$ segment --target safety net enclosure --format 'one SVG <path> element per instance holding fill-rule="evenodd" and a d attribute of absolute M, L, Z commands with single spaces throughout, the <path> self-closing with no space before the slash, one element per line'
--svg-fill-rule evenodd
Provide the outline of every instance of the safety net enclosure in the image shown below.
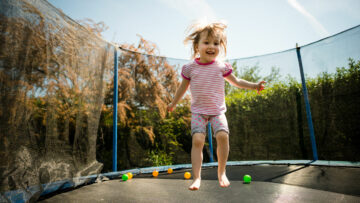
<path fill-rule="evenodd" d="M 190 124 L 191 116 L 189 91 L 173 113 L 168 113 L 165 108 L 171 100 L 181 79 L 181 67 L 190 61 L 157 56 L 157 47 L 142 38 L 138 45 L 117 45 L 104 41 L 100 36 L 102 25 L 85 22 L 77 23 L 44 0 L 1 0 L 0 5 L 0 149 L 0 201 L 32 201 L 57 191 L 103 180 L 116 178 L 131 170 L 134 174 L 151 173 L 155 166 L 164 171 L 171 166 L 175 169 L 189 168 L 191 147 Z M 360 25 L 348 30 L 305 46 L 260 56 L 227 60 L 233 66 L 235 76 L 251 81 L 267 80 L 267 87 L 260 95 L 254 91 L 242 90 L 226 85 L 227 116 L 230 129 L 230 146 L 229 165 L 234 161 L 245 161 L 239 165 L 279 164 L 308 165 L 315 160 L 332 160 L 314 164 L 348 167 L 354 167 L 349 176 L 357 174 L 360 158 L 359 138 L 360 102 Z M 205 167 L 216 167 L 216 142 L 211 145 L 208 137 L 204 153 L 204 162 L 215 161 Z M 118 83 L 118 92 L 114 92 L 115 75 Z M 287 174 L 275 170 L 273 177 Z M 301 60 L 303 70 L 303 78 L 299 66 Z M 265 182 L 271 177 L 256 179 Z M 118 150 L 114 159 L 114 145 Z M 284 171 L 298 171 L 291 167 Z M 113 106 L 115 95 L 119 96 Z M 115 66 L 119 70 L 114 74 Z M 115 134 L 118 140 L 113 142 Z M 115 115 L 117 122 L 113 125 Z M 115 165 L 118 171 L 113 171 Z"/>

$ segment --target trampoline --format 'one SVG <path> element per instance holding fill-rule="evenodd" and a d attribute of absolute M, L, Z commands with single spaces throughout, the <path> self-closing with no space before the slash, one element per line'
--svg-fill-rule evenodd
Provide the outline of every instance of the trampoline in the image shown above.
<path fill-rule="evenodd" d="M 360 151 L 359 144 L 360 60 L 360 25 L 313 43 L 280 52 L 245 58 L 231 59 L 230 63 L 245 72 L 258 71 L 261 78 L 274 76 L 272 86 L 259 95 L 248 92 L 234 92 L 231 88 L 227 114 L 230 128 L 230 153 L 227 165 L 227 175 L 232 185 L 222 189 L 218 184 L 216 156 L 213 152 L 211 126 L 208 127 L 208 136 L 204 156 L 201 187 L 198 191 L 187 190 L 193 180 L 184 180 L 184 172 L 192 172 L 190 163 L 191 139 L 189 126 L 191 114 L 185 101 L 178 116 L 166 114 L 166 99 L 175 89 L 181 68 L 188 60 L 156 56 L 131 49 L 131 45 L 123 47 L 106 41 L 66 15 L 45 0 L 0 0 L 0 41 L 4 43 L 0 47 L 0 202 L 232 202 L 360 202 Z M 128 172 L 135 174 L 131 180 L 123 181 L 120 176 Z M 251 175 L 253 181 L 249 184 L 242 183 L 244 174 Z M 152 177 L 153 169 L 161 172 L 157 178 Z M 150 45 L 141 38 L 143 50 Z M 169 167 L 175 171 L 171 174 L 165 173 Z"/>
<path fill-rule="evenodd" d="M 165 170 L 170 167 L 174 168 L 190 166 L 167 166 L 155 168 L 149 168 L 133 170 L 136 173 L 133 179 L 126 181 L 117 178 L 88 185 L 67 192 L 45 195 L 39 199 L 43 202 L 121 202 L 360 202 L 360 166 L 355 164 L 345 162 L 311 161 L 257 161 L 253 162 L 229 162 L 227 168 L 227 175 L 231 182 L 230 188 L 221 188 L 218 183 L 217 178 L 216 163 L 209 164 L 205 164 L 202 171 L 202 184 L 198 191 L 189 191 L 187 187 L 191 184 L 192 180 L 185 180 L 183 177 L 184 172 L 191 171 L 191 168 L 176 169 L 172 174 L 167 174 Z M 252 175 L 252 182 L 249 184 L 244 184 L 242 179 L 245 173 Z M 162 171 L 157 178 L 152 177 L 151 171 L 155 169 Z M 121 172 L 117 177 L 121 177 Z"/>

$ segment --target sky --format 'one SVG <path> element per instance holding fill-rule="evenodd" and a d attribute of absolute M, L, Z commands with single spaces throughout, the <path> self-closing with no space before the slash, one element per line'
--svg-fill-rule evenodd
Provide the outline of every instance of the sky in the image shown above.
<path fill-rule="evenodd" d="M 226 21 L 228 25 L 227 32 L 228 43 L 227 48 L 227 59 L 241 58 L 262 55 L 295 48 L 297 42 L 301 46 L 338 33 L 360 24 L 360 0 L 237 0 L 115 0 L 47 0 L 74 20 L 92 19 L 96 22 L 104 22 L 109 28 L 102 34 L 105 40 L 118 43 L 138 44 L 140 35 L 147 40 L 156 44 L 159 49 L 159 55 L 173 58 L 190 59 L 191 55 L 191 49 L 189 45 L 184 45 L 183 41 L 186 36 L 185 30 L 194 20 L 205 19 Z"/>

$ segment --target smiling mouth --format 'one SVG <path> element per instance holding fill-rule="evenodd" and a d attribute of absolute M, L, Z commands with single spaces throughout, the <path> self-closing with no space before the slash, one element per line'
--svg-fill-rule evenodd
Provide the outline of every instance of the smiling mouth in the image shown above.
<path fill-rule="evenodd" d="M 216 54 L 215 53 L 215 52 L 205 52 L 210 55 Z"/>

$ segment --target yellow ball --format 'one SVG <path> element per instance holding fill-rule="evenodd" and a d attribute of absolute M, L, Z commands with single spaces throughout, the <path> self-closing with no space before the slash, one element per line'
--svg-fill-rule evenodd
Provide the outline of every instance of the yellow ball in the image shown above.
<path fill-rule="evenodd" d="M 191 173 L 189 172 L 185 172 L 184 177 L 186 179 L 190 179 L 191 177 Z"/>
<path fill-rule="evenodd" d="M 168 168 L 167 173 L 169 174 L 173 173 L 173 169 L 172 168 Z"/>
<path fill-rule="evenodd" d="M 155 178 L 156 177 L 159 175 L 159 172 L 155 170 L 152 172 L 152 174 Z"/>
<path fill-rule="evenodd" d="M 127 174 L 129 179 L 132 179 L 133 175 L 131 172 L 128 172 Z"/>

